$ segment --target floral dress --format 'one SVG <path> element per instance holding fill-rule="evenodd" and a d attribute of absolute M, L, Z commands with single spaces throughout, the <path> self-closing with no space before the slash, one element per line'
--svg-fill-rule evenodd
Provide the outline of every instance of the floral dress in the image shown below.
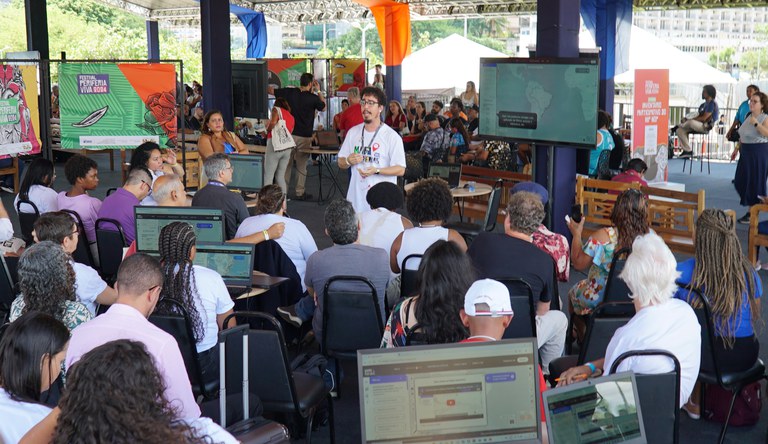
<path fill-rule="evenodd" d="M 386 325 L 380 348 L 387 348 L 402 347 L 406 346 L 406 342 L 407 336 L 410 331 L 417 323 L 415 316 L 415 305 L 416 297 L 407 298 L 395 305 L 391 313 Z"/>
<path fill-rule="evenodd" d="M 605 285 L 612 261 L 614 251 L 618 242 L 618 234 L 615 228 L 611 227 L 606 229 L 610 240 L 606 243 L 600 243 L 591 236 L 583 247 L 583 251 L 593 259 L 588 275 L 587 279 L 580 281 L 569 290 L 569 297 L 575 313 L 581 315 L 589 314 L 598 305 L 602 299 Z"/>
<path fill-rule="evenodd" d="M 91 313 L 86 306 L 79 302 L 75 301 L 64 301 L 65 307 L 63 317 L 59 320 L 71 331 L 79 325 L 92 319 L 93 317 Z M 9 317 L 9 321 L 13 322 L 22 315 L 25 307 L 23 296 L 19 295 L 12 303 Z"/>

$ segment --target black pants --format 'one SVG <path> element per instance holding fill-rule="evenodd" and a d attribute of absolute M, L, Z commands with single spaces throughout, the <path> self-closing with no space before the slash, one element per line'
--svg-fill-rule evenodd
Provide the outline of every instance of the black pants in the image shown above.
<path fill-rule="evenodd" d="M 758 358 L 759 350 L 759 342 L 755 336 L 736 338 L 734 343 L 733 348 L 728 348 L 720 337 L 715 337 L 716 354 L 718 358 L 718 365 L 721 372 L 727 373 L 744 371 L 752 367 Z"/>
<path fill-rule="evenodd" d="M 218 380 L 220 376 L 219 373 L 219 346 L 218 342 L 215 346 L 205 351 L 198 353 L 198 359 L 202 374 L 203 381 L 207 383 Z"/>

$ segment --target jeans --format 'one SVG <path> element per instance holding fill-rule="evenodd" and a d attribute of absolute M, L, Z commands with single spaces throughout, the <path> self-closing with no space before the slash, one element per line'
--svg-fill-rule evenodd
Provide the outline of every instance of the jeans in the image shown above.
<path fill-rule="evenodd" d="M 299 300 L 294 306 L 295 311 L 298 316 L 302 321 L 306 321 L 312 318 L 314 314 L 315 309 L 315 305 L 314 298 L 310 295 L 306 295 Z"/>
<path fill-rule="evenodd" d="M 296 149 L 287 149 L 276 152 L 274 149 L 271 137 L 267 141 L 265 158 L 264 185 L 270 185 L 276 182 L 281 188 L 283 192 L 287 194 L 288 190 L 288 185 L 286 181 L 286 174 L 292 153 Z"/>
<path fill-rule="evenodd" d="M 551 310 L 542 316 L 536 316 L 537 339 L 541 360 L 541 365 L 544 372 L 548 374 L 549 368 L 549 363 L 562 355 L 564 348 L 568 323 L 566 315 L 562 312 L 558 310 Z"/>

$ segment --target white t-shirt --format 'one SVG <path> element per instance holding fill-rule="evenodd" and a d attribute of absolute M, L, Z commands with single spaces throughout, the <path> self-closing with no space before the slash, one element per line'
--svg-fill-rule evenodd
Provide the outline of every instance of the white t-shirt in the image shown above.
<path fill-rule="evenodd" d="M 0 443 L 16 443 L 34 426 L 47 416 L 50 412 L 51 408 L 40 404 L 16 401 L 11 399 L 5 389 L 0 388 L 0 425 Z"/>
<path fill-rule="evenodd" d="M 86 306 L 93 316 L 96 316 L 96 312 L 97 306 L 96 299 L 107 287 L 107 283 L 103 280 L 95 269 L 87 265 L 73 261 L 70 261 L 73 267 L 75 274 L 77 300 Z"/>
<path fill-rule="evenodd" d="M 49 212 L 58 211 L 57 192 L 51 188 L 41 185 L 32 185 L 29 190 L 28 195 L 29 200 L 36 206 L 40 214 Z M 34 213 L 32 207 L 27 204 L 23 204 L 20 208 L 21 212 L 28 213 Z M 14 208 L 16 208 L 19 198 L 18 193 L 14 201 Z"/>
<path fill-rule="evenodd" d="M 402 262 L 408 255 L 417 254 L 423 255 L 430 246 L 439 240 L 448 240 L 449 234 L 449 230 L 441 226 L 431 227 L 417 227 L 419 226 L 403 231 L 400 250 L 398 252 L 397 257 L 398 265 L 402 266 Z M 420 264 L 420 259 L 411 259 L 408 263 L 408 270 L 417 270 Z"/>
<path fill-rule="evenodd" d="M 14 233 L 12 223 L 9 218 L 0 218 L 0 242 L 8 240 L 12 238 Z"/>
<path fill-rule="evenodd" d="M 389 257 L 392 244 L 397 236 L 403 232 L 404 228 L 401 215 L 383 208 L 378 208 L 362 212 L 358 214 L 358 219 L 360 223 L 359 243 L 363 245 L 384 249 Z M 391 272 L 391 276 L 396 275 Z"/>
<path fill-rule="evenodd" d="M 199 353 L 207 350 L 216 345 L 218 338 L 218 325 L 216 316 L 225 313 L 234 307 L 234 303 L 231 298 L 222 277 L 215 271 L 198 265 L 193 265 L 193 272 L 198 296 L 195 300 L 196 307 L 204 326 L 204 335 L 202 340 L 196 346 Z"/>
<path fill-rule="evenodd" d="M 681 366 L 681 387 L 679 405 L 684 405 L 690 396 L 699 373 L 701 349 L 700 325 L 693 310 L 686 302 L 673 298 L 662 304 L 645 307 L 636 313 L 628 323 L 615 332 L 606 350 L 604 368 L 607 374 L 616 358 L 624 352 L 635 350 L 656 349 L 667 350 L 676 356 Z M 632 371 L 642 374 L 654 374 L 672 371 L 674 367 L 669 358 L 659 356 L 629 357 L 618 366 L 617 371 Z"/>
<path fill-rule="evenodd" d="M 247 236 L 268 229 L 271 225 L 281 222 L 285 223 L 285 230 L 283 236 L 275 240 L 281 247 L 294 264 L 301 279 L 303 291 L 306 291 L 304 280 L 306 268 L 306 261 L 313 253 L 317 251 L 317 246 L 311 234 L 305 225 L 301 222 L 295 219 L 288 218 L 274 214 L 267 214 L 248 217 L 244 220 L 239 227 L 236 233 L 235 238 Z"/>
<path fill-rule="evenodd" d="M 366 200 L 366 196 L 369 189 L 378 183 L 385 182 L 397 183 L 397 177 L 388 175 L 372 175 L 366 178 L 362 178 L 359 173 L 359 169 L 364 169 L 369 167 L 384 168 L 392 166 L 406 166 L 405 154 L 402 139 L 399 134 L 388 126 L 382 123 L 378 132 L 374 137 L 375 132 L 366 131 L 363 137 L 364 124 L 360 124 L 353 127 L 348 131 L 338 155 L 345 158 L 354 153 L 356 149 L 364 156 L 364 161 L 351 167 L 352 175 L 348 191 L 347 198 L 352 204 L 357 214 L 371 209 Z M 364 139 L 366 149 L 361 148 Z"/>

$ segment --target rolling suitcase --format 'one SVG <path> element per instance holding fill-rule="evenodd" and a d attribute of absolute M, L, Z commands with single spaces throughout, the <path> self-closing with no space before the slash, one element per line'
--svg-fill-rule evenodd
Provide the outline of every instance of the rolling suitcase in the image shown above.
<path fill-rule="evenodd" d="M 248 326 L 244 325 L 229 329 L 241 332 L 242 338 L 243 362 L 243 376 L 242 387 L 243 409 L 244 419 L 230 426 L 226 425 L 226 336 L 237 333 L 232 330 L 219 335 L 220 379 L 219 402 L 221 417 L 221 426 L 244 444 L 290 444 L 290 439 L 288 431 L 282 424 L 261 417 L 249 418 L 249 383 L 248 378 L 249 372 L 248 365 Z"/>

